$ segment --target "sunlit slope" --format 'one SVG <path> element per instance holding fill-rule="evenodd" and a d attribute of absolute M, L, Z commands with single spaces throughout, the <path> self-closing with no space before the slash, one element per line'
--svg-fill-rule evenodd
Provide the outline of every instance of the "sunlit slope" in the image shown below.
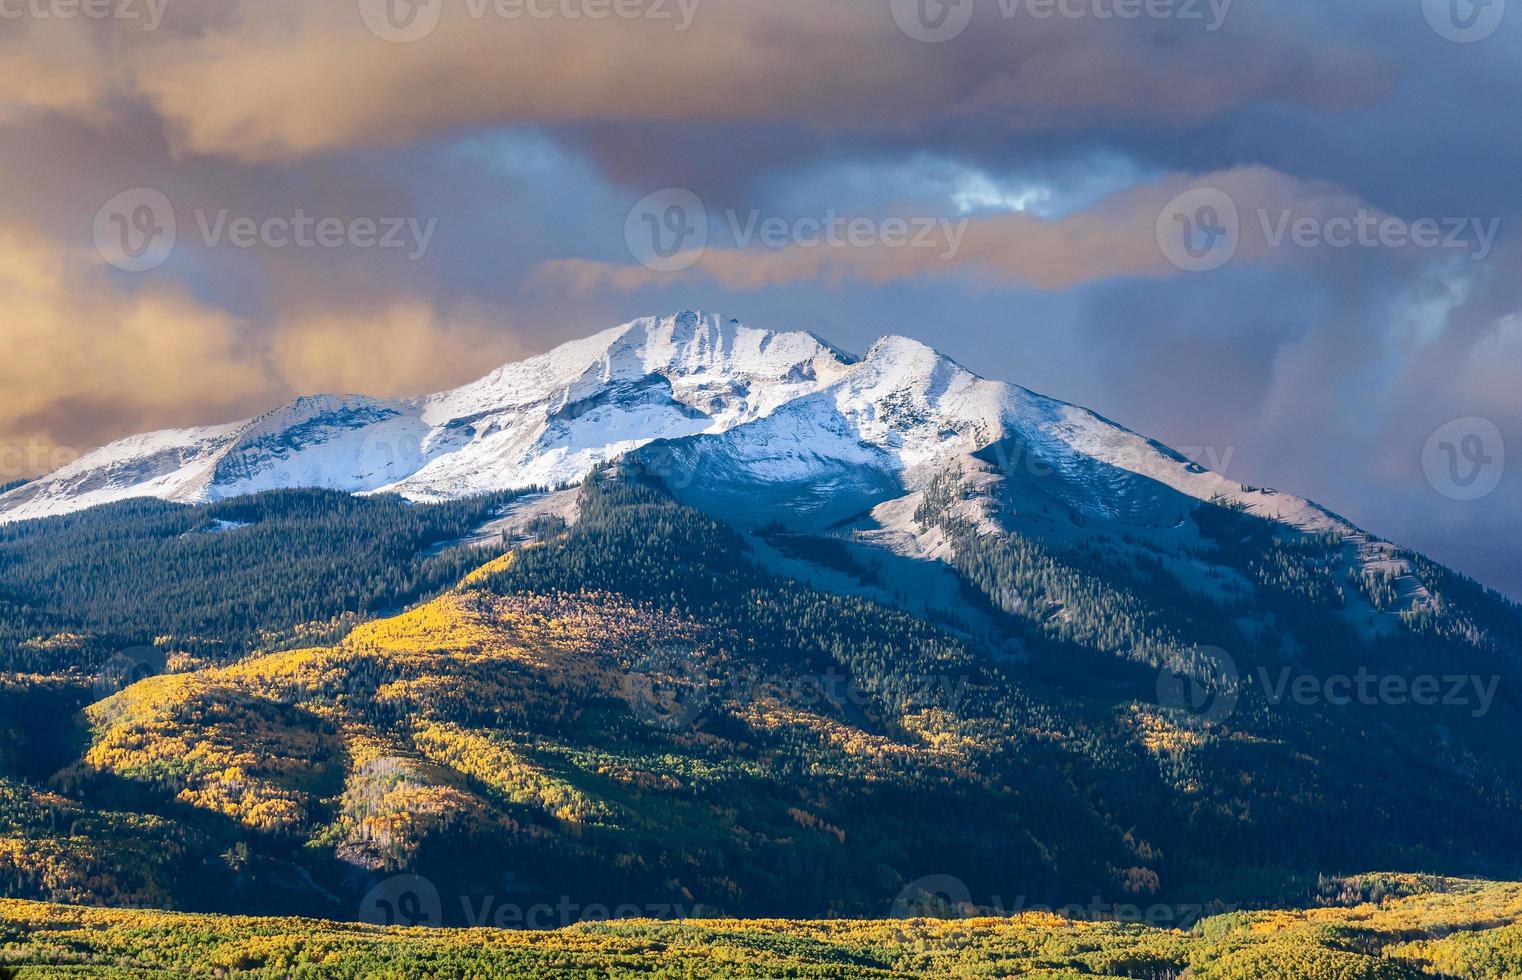
<path fill-rule="evenodd" d="M 809 807 L 858 794 L 903 793 L 918 779 L 976 794 L 988 788 L 969 755 L 932 715 L 912 719 L 924 732 L 895 736 L 855 725 L 836 707 L 811 703 L 813 687 L 801 682 L 741 694 L 720 677 L 745 668 L 714 629 L 611 593 L 497 595 L 469 587 L 510 568 L 510 555 L 467 579 L 462 588 L 401 616 L 361 626 L 339 645 L 258 657 L 230 667 L 152 678 L 88 709 L 92 739 L 81 760 L 54 778 L 59 788 L 89 796 L 118 796 L 129 786 L 138 807 L 162 808 L 194 826 L 208 819 L 251 842 L 296 837 L 331 857 L 327 871 L 377 876 L 421 868 L 447 878 L 483 874 L 459 887 L 486 890 L 508 872 L 545 888 L 575 887 L 625 897 L 731 909 L 784 901 L 786 867 L 802 853 L 839 876 L 840 908 L 886 909 L 902 880 L 878 862 L 914 831 L 903 813 L 874 822 L 883 842 L 872 844 L 871 824 L 852 825 L 853 838 Z M 680 724 L 685 700 L 695 697 L 689 665 L 713 685 L 712 721 L 725 719 L 725 732 Z M 474 868 L 450 867 L 438 850 L 472 850 Z M 836 901 L 822 874 L 808 901 L 827 908 Z M 808 786 L 807 769 L 836 787 Z"/>
<path fill-rule="evenodd" d="M 151 678 L 87 710 L 93 738 L 82 760 L 54 781 L 81 788 L 103 775 L 156 790 L 183 805 L 226 818 L 255 833 L 323 835 L 357 866 L 378 870 L 403 866 L 430 830 L 515 825 L 511 809 L 531 810 L 548 820 L 575 823 L 599 806 L 531 760 L 526 742 L 554 744 L 546 729 L 565 726 L 587 712 L 620 706 L 618 650 L 681 635 L 678 629 L 611 596 L 515 598 L 455 591 L 403 615 L 358 627 L 340 645 L 267 655 L 224 668 Z"/>
<path fill-rule="evenodd" d="M 88 709 L 88 740 L 50 786 L 96 812 L 150 815 L 189 837 L 199 868 L 193 893 L 165 875 L 155 882 L 176 908 L 358 916 L 366 893 L 395 874 L 422 874 L 440 891 L 445 924 L 463 924 L 481 895 L 750 915 L 881 917 L 909 883 L 932 875 L 956 878 L 979 903 L 1022 896 L 1026 903 L 1299 901 L 1318 872 L 1384 866 L 1445 873 L 1502 870 L 1517 832 L 1506 797 L 1516 754 L 1502 736 L 1511 707 L 1478 718 L 1467 705 L 1417 718 L 1372 708 L 1266 704 L 1251 686 L 1237 692 L 1234 712 L 1206 718 L 1159 697 L 1159 667 L 1187 667 L 1192 645 L 1237 629 L 1207 602 L 1161 606 L 1145 580 L 1053 549 L 1010 554 L 1042 581 L 1079 583 L 1063 615 L 1005 619 L 1027 658 L 1012 658 L 970 636 L 859 596 L 821 592 L 770 575 L 754 563 L 744 536 L 631 477 L 605 472 L 581 491 L 581 521 L 482 566 L 445 595 L 402 615 L 355 627 L 342 642 L 148 679 Z M 30 889 L 23 896 L 110 902 L 109 895 Z M 969 553 L 968 579 L 1004 556 Z M 1261 653 L 1238 636 L 1244 676 Z M 1433 761 L 1463 750 L 1465 764 L 1441 769 Z M 1294 625 L 1320 631 L 1326 620 L 1307 614 Z"/>
<path fill-rule="evenodd" d="M 1187 976 L 1193 980 L 1397 980 L 1443 977 L 1509 980 L 1522 972 L 1522 885 L 1368 875 L 1343 884 L 1353 893 L 1384 892 L 1384 899 L 1304 911 L 1237 913 L 1209 919 L 1189 933 L 1126 924 L 1065 919 L 1038 912 L 1011 917 L 858 921 L 718 920 L 669 923 L 642 921 L 582 925 L 556 931 L 386 929 L 309 920 L 208 917 L 148 912 L 91 910 L 12 901 L 0 901 L 0 949 L 19 977 L 199 975 L 336 978 L 639 976 L 892 978 L 1017 976 L 1047 978 Z"/>

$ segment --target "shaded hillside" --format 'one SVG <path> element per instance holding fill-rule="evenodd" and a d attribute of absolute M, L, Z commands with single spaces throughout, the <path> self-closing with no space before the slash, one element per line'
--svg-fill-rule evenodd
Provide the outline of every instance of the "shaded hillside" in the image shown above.
<path fill-rule="evenodd" d="M 394 610 L 424 595 L 448 586 L 481 560 L 472 553 L 436 549 L 467 534 L 515 496 L 503 494 L 432 506 L 412 505 L 390 496 L 362 498 L 331 491 L 289 489 L 198 507 L 143 500 L 110 505 L 64 517 L 0 526 L 0 669 L 22 673 L 62 674 L 74 670 L 90 677 L 113 652 L 148 643 L 197 657 L 225 659 L 303 639 L 307 643 L 334 639 L 359 619 Z"/>
<path fill-rule="evenodd" d="M 1206 639 L 1232 643 L 1244 679 L 1274 659 L 1242 627 L 1252 613 L 1186 597 L 1167 574 L 1013 538 L 959 545 L 957 565 L 991 603 L 1039 583 L 1063 615 L 1003 612 L 1025 658 L 862 597 L 816 591 L 765 572 L 740 534 L 637 479 L 605 471 L 581 489 L 580 522 L 471 571 L 454 590 L 403 615 L 357 626 L 340 642 L 214 665 L 185 662 L 89 707 L 85 737 L 50 777 L 14 785 L 6 891 L 51 900 L 117 902 L 126 894 L 209 911 L 366 916 L 399 875 L 423 875 L 441 898 L 427 918 L 466 925 L 483 896 L 700 914 L 880 917 L 911 882 L 937 876 L 958 880 L 974 901 L 1220 903 L 1306 900 L 1318 872 L 1379 866 L 1443 872 L 1506 871 L 1520 854 L 1512 800 L 1517 786 L 1513 673 L 1470 637 L 1470 663 L 1505 673 L 1490 709 L 1270 703 L 1246 681 L 1231 687 L 1231 711 L 1213 716 L 1170 696 L 1166 684 Z M 1293 664 L 1333 671 L 1368 654 L 1304 645 Z M 88 855 L 18 842 L 89 839 Z M 1251 531 L 1201 511 L 1223 542 Z M 169 845 L 144 853 L 142 827 Z M 1308 629 L 1327 613 L 1304 603 Z"/>

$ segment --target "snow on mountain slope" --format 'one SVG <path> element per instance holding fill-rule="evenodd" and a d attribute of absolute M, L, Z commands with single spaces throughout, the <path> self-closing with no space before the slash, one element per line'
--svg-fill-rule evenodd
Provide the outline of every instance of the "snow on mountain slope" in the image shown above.
<path fill-rule="evenodd" d="M 808 333 L 774 333 L 750 329 L 718 316 L 688 312 L 674 317 L 641 320 L 501 369 L 469 386 L 423 399 L 420 412 L 436 433 L 424 447 L 427 463 L 389 488 L 414 499 L 444 499 L 508 487 L 576 482 L 594 467 L 651 441 L 718 432 L 758 418 L 843 376 L 850 368 L 851 358 Z"/>
<path fill-rule="evenodd" d="M 246 422 L 146 434 L 117 441 L 0 498 L 0 521 L 46 517 L 127 498 L 154 497 L 193 504 L 281 487 L 319 487 L 355 492 L 393 491 L 417 500 L 445 499 L 494 490 L 577 481 L 594 466 L 651 440 L 716 432 L 758 418 L 847 374 L 852 359 L 810 334 L 761 332 L 713 315 L 687 314 L 639 320 L 506 367 L 464 387 L 413 400 L 328 396 L 306 398 Z"/>
<path fill-rule="evenodd" d="M 673 443 L 638 454 L 685 499 L 743 524 L 765 524 L 779 507 L 808 526 L 823 527 L 915 490 L 955 460 L 977 454 L 1072 510 L 1100 520 L 1170 527 L 1185 519 L 1197 502 L 1219 499 L 1234 502 L 1254 514 L 1310 531 L 1353 531 L 1350 525 L 1308 500 L 1243 486 L 1206 470 L 1173 451 L 1090 412 L 1007 383 L 984 380 L 922 343 L 899 336 L 880 339 L 848 374 L 816 394 L 801 397 L 768 416 L 712 436 Z"/>
<path fill-rule="evenodd" d="M 408 424 L 408 404 L 369 398 L 324 396 L 304 398 L 275 411 L 241 423 L 160 432 L 130 437 L 91 453 L 49 475 L 0 497 L 0 521 L 46 517 L 133 497 L 152 497 L 181 502 L 201 502 L 281 487 L 308 486 L 359 492 L 382 485 L 388 446 Z"/>
<path fill-rule="evenodd" d="M 1002 437 L 1006 385 L 980 379 L 927 346 L 907 338 L 891 337 L 879 340 L 847 375 L 819 392 L 798 398 L 770 415 L 707 438 L 687 440 L 638 454 L 681 496 L 744 524 L 764 524 L 779 509 L 824 524 L 906 491 L 915 470 L 958 453 L 971 452 Z"/>
<path fill-rule="evenodd" d="M 0 521 L 44 517 L 135 496 L 197 503 L 278 487 L 323 487 L 358 493 L 392 491 L 416 500 L 449 499 L 481 492 L 578 481 L 595 466 L 659 440 L 661 448 L 638 455 L 683 494 L 734 514 L 763 514 L 772 503 L 818 519 L 839 519 L 910 492 L 952 460 L 977 453 L 1001 455 L 1025 467 L 1046 494 L 1079 511 L 1110 520 L 1166 521 L 1182 500 L 1231 499 L 1258 514 L 1308 529 L 1352 529 L 1319 507 L 1296 498 L 1242 487 L 1092 413 L 1006 383 L 984 380 L 920 342 L 900 337 L 883 338 L 858 361 L 809 333 L 756 331 L 714 314 L 687 313 L 635 321 L 508 366 L 455 390 L 406 401 L 332 396 L 309 397 L 247 422 L 130 437 L 98 450 L 48 476 L 0 497 Z"/>

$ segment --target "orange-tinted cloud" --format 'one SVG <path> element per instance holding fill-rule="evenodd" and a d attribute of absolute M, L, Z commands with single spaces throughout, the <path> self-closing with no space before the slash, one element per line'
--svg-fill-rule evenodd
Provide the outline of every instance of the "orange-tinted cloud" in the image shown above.
<path fill-rule="evenodd" d="M 5 391 L 5 413 L 0 419 L 0 445 L 13 450 L 39 441 L 77 453 L 93 447 L 103 430 L 116 435 L 188 420 L 189 409 L 202 418 L 242 406 L 268 386 L 269 380 L 240 349 L 239 321 L 171 286 L 140 284 L 135 290 L 114 285 L 92 265 L 93 256 L 75 255 L 36 239 L 7 233 L 0 237 L 0 329 L 6 356 L 0 360 L 0 389 Z M 17 468 L 14 453 L 7 469 Z"/>
<path fill-rule="evenodd" d="M 0 362 L 0 389 L 6 393 L 0 419 L 0 482 L 49 470 L 109 440 L 140 431 L 234 420 L 271 408 L 296 395 L 320 392 L 414 395 L 470 380 L 520 353 L 515 339 L 483 312 L 446 315 L 421 298 L 402 299 L 373 309 L 316 307 L 262 330 L 155 277 L 114 279 L 94 253 L 71 252 L 36 237 L 12 231 L 0 233 Z"/>
<path fill-rule="evenodd" d="M 525 355 L 516 337 L 491 320 L 485 311 L 444 315 L 430 303 L 414 298 L 377 311 L 320 311 L 277 324 L 272 336 L 270 356 L 274 370 L 290 391 L 356 393 L 378 396 L 411 396 L 427 393 L 483 375 L 493 367 Z"/>
<path fill-rule="evenodd" d="M 627 291 L 673 281 L 709 280 L 732 290 L 753 290 L 815 281 L 876 283 L 955 274 L 986 285 L 1015 285 L 1057 290 L 1118 277 L 1161 278 L 1184 274 L 1159 244 L 1158 219 L 1179 195 L 1199 187 L 1225 193 L 1236 204 L 1240 237 L 1233 261 L 1289 260 L 1305 254 L 1264 233 L 1264 214 L 1275 232 L 1283 214 L 1320 219 L 1356 210 L 1357 198 L 1339 189 L 1295 179 L 1267 168 L 1244 168 L 1196 177 L 1177 175 L 1116 193 L 1089 207 L 1055 219 L 1022 212 L 1001 212 L 966 218 L 898 216 L 912 228 L 910 236 L 879 237 L 868 244 L 823 244 L 816 235 L 777 247 L 736 247 L 737 230 L 753 226 L 751 216 L 710 215 L 728 238 L 706 248 L 688 269 L 671 275 L 636 264 L 572 259 L 547 262 L 541 268 L 542 276 L 584 292 L 602 287 Z"/>

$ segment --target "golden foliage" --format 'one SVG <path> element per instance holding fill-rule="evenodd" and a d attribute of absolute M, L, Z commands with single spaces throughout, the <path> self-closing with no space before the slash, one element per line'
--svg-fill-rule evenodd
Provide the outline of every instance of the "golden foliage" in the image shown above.
<path fill-rule="evenodd" d="M 1522 886 L 1426 878 L 1419 893 L 1346 908 L 1233 914 L 1207 920 L 1192 933 L 1114 922 L 1078 921 L 1043 912 L 1000 918 L 799 921 L 775 920 L 622 921 L 541 931 L 382 928 L 308 920 L 199 916 L 143 911 L 118 911 L 0 900 L 0 942 L 9 965 L 117 965 L 178 974 L 222 971 L 253 976 L 353 977 L 634 976 L 733 977 L 817 976 L 853 980 L 875 977 L 1196 977 L 1204 980 L 1393 980 L 1430 975 L 1512 980 L 1522 959 Z"/>
<path fill-rule="evenodd" d="M 451 724 L 426 724 L 413 731 L 414 742 L 427 757 L 460 772 L 486 786 L 510 803 L 533 807 L 554 818 L 570 824 L 613 823 L 614 815 L 608 805 L 589 796 L 568 782 L 532 762 L 522 751 L 497 734 L 468 731 Z"/>

